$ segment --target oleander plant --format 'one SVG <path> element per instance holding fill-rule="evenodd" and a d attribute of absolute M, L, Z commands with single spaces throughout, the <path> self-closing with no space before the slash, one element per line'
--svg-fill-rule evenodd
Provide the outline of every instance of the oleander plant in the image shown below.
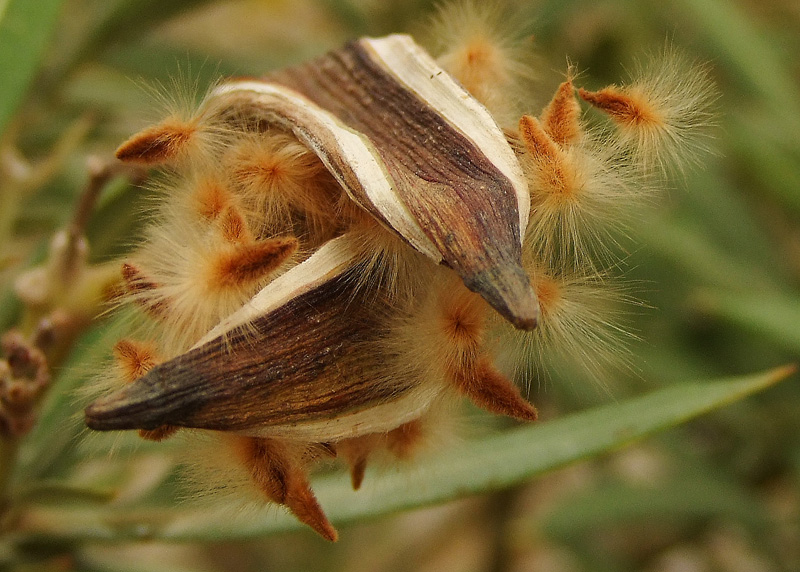
<path fill-rule="evenodd" d="M 799 326 L 800 93 L 793 51 L 800 49 L 800 11 L 791 0 L 772 0 L 758 6 L 727 0 L 431 2 L 143 0 L 9 0 L 0 7 L 0 170 L 0 570 L 319 570 L 786 571 L 800 568 L 800 393 L 794 376 Z"/>

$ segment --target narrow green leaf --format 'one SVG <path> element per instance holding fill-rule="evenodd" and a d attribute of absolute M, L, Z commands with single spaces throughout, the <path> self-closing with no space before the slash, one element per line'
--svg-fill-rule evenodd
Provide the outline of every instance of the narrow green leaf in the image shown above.
<path fill-rule="evenodd" d="M 67 503 L 82 504 L 93 504 L 111 501 L 117 493 L 116 489 L 108 488 L 88 487 L 77 484 L 54 481 L 40 481 L 23 488 L 16 495 L 17 500 L 24 502 L 35 502 L 41 504 L 63 505 Z"/>
<path fill-rule="evenodd" d="M 787 209 L 796 213 L 800 212 L 800 145 L 788 137 L 783 122 L 773 117 L 754 117 L 747 115 L 731 115 L 726 124 L 727 136 L 726 140 L 731 149 L 730 155 L 738 163 L 737 168 L 745 173 L 747 179 L 752 180 L 759 185 L 757 191 L 767 193 L 779 201 Z M 733 223 L 729 223 L 732 229 L 736 228 Z"/>
<path fill-rule="evenodd" d="M 424 461 L 410 474 L 406 472 L 381 475 L 369 474 L 366 490 L 353 492 L 345 475 L 339 473 L 316 480 L 314 487 L 322 505 L 335 523 L 342 524 L 408 509 L 432 505 L 461 497 L 505 488 L 576 461 L 612 451 L 657 431 L 662 430 L 766 388 L 791 374 L 795 369 L 785 367 L 757 374 L 713 382 L 699 382 L 676 385 L 622 403 L 606 406 L 553 421 L 524 427 L 467 444 L 438 457 Z M 120 541 L 141 538 L 181 541 L 201 541 L 251 538 L 302 527 L 294 519 L 269 507 L 254 518 L 231 517 L 232 511 L 226 507 L 218 513 L 210 509 L 128 511 L 119 506 L 104 511 L 37 508 L 24 521 L 34 524 L 19 534 L 29 538 L 81 541 Z"/>
<path fill-rule="evenodd" d="M 767 336 L 793 352 L 800 352 L 800 298 L 772 292 L 731 292 L 715 291 L 705 293 L 697 298 L 697 302 L 701 310 L 738 325 L 756 334 Z"/>
<path fill-rule="evenodd" d="M 80 64 L 106 50 L 110 44 L 127 42 L 143 35 L 154 28 L 160 23 L 207 4 L 213 0 L 175 0 L 167 2 L 160 0 L 117 0 L 98 4 L 97 10 L 100 15 L 90 24 L 91 29 L 80 37 L 74 46 L 67 47 L 52 64 L 47 77 L 48 86 L 56 85 Z"/>
<path fill-rule="evenodd" d="M 756 531 L 769 525 L 769 519 L 761 504 L 743 488 L 718 481 L 703 474 L 682 475 L 666 483 L 664 487 L 642 486 L 616 483 L 571 497 L 543 517 L 543 528 L 551 537 L 563 541 L 578 540 L 584 535 L 625 523 L 629 524 L 655 520 L 689 526 L 693 523 L 715 517 L 733 519 L 747 525 L 750 530 Z"/>
<path fill-rule="evenodd" d="M 729 72 L 730 77 L 740 82 L 743 88 L 759 95 L 771 105 L 774 110 L 782 112 L 780 117 L 795 128 L 798 124 L 795 114 L 800 107 L 800 101 L 797 96 L 797 87 L 788 63 L 788 54 L 784 55 L 778 42 L 773 41 L 773 36 L 758 27 L 741 8 L 726 0 L 675 0 L 671 3 L 684 12 L 688 24 L 706 38 L 704 44 Z"/>
<path fill-rule="evenodd" d="M 648 251 L 660 254 L 692 274 L 702 282 L 732 289 L 750 289 L 773 290 L 779 288 L 772 277 L 758 272 L 754 272 L 748 262 L 711 240 L 705 230 L 695 222 L 655 216 L 648 216 L 637 229 L 637 238 L 645 243 Z"/>
<path fill-rule="evenodd" d="M 2 73 L 0 84 L 0 133 L 4 132 L 11 118 L 23 99 L 35 74 L 53 31 L 62 5 L 62 0 L 8 0 L 0 3 L 0 69 Z"/>

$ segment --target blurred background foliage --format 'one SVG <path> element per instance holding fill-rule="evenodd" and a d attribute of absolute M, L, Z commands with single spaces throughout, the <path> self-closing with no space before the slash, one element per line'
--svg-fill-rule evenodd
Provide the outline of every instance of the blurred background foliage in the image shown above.
<path fill-rule="evenodd" d="M 34 431 L 20 443 L 0 447 L 0 482 L 16 479 L 18 497 L 36 499 L 41 509 L 1 523 L 14 542 L 0 541 L 0 570 L 235 570 L 670 571 L 800 571 L 800 388 L 795 380 L 617 452 L 562 468 L 529 482 L 438 506 L 348 525 L 337 545 L 327 545 L 306 531 L 260 535 L 261 528 L 213 529 L 213 517 L 201 511 L 186 514 L 209 525 L 190 542 L 142 541 L 151 534 L 146 524 L 93 529 L 92 506 L 145 498 L 137 510 L 169 512 L 176 495 L 169 445 L 137 444 L 118 438 L 113 463 L 108 456 L 109 441 L 84 438 L 78 421 L 83 402 L 75 393 L 115 339 L 113 322 L 85 330 L 57 374 Z M 605 402 L 613 403 L 680 381 L 742 375 L 797 361 L 800 348 L 800 40 L 800 5 L 794 0 L 541 0 L 517 3 L 520 13 L 530 20 L 537 114 L 561 79 L 568 58 L 582 71 L 581 82 L 591 88 L 621 80 L 638 57 L 660 50 L 666 38 L 711 67 L 721 95 L 714 156 L 705 159 L 703 168 L 686 173 L 633 226 L 623 272 L 642 302 L 628 321 L 640 340 L 632 343 L 634 374 L 618 375 L 608 393 L 565 367 L 530 392 L 548 421 Z M 87 156 L 109 161 L 117 144 L 160 113 L 145 86 L 196 82 L 199 94 L 220 75 L 254 75 L 307 59 L 360 35 L 407 31 L 423 35 L 434 6 L 429 1 L 284 0 L 0 0 L 0 131 L 0 333 L 14 326 L 31 329 L 30 317 L 12 286 L 24 270 L 44 261 L 53 232 L 75 221 L 75 206 L 91 181 Z M 94 269 L 114 260 L 134 244 L 148 192 L 130 183 L 130 174 L 109 173 L 86 230 Z M 436 488 L 424 471 L 398 476 L 406 490 Z M 470 412 L 477 423 L 490 427 L 499 421 Z M 277 531 L 287 529 L 272 511 L 268 517 Z M 39 533 L 13 537 L 14 526 Z M 495 490 L 497 485 L 479 484 L 474 490 Z"/>

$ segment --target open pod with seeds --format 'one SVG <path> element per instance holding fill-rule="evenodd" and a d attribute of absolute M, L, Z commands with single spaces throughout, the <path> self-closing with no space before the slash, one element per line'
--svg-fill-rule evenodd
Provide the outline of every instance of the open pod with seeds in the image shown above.
<path fill-rule="evenodd" d="M 470 36 L 436 60 L 404 34 L 357 41 L 311 62 L 258 79 L 234 80 L 217 85 L 190 117 L 173 116 L 131 137 L 116 151 L 120 160 L 162 167 L 168 172 L 162 204 L 142 246 L 123 265 L 128 301 L 143 317 L 139 332 L 115 344 L 113 380 L 120 386 L 86 408 L 86 424 L 97 430 L 138 429 L 144 439 L 161 440 L 186 427 L 215 432 L 265 499 L 284 505 L 327 540 L 337 536 L 311 491 L 307 474 L 318 457 L 337 455 L 350 466 L 353 486 L 360 486 L 369 457 L 383 450 L 404 459 L 424 437 L 425 421 L 437 404 L 461 395 L 490 412 L 533 421 L 537 411 L 495 364 L 499 336 L 511 336 L 541 351 L 559 343 L 588 363 L 615 345 L 608 320 L 590 304 L 607 282 L 599 279 L 605 250 L 602 243 L 651 173 L 641 155 L 658 152 L 639 143 L 691 144 L 690 133 L 706 112 L 707 82 L 695 73 L 693 88 L 699 94 L 691 117 L 672 117 L 674 96 L 636 84 L 581 96 L 621 123 L 621 131 L 599 135 L 586 129 L 570 77 L 538 118 L 524 115 L 518 125 L 500 126 L 488 108 L 496 105 L 506 87 L 493 84 L 506 73 L 500 45 L 495 58 L 473 58 Z M 480 50 L 493 49 L 491 41 L 480 39 Z"/>

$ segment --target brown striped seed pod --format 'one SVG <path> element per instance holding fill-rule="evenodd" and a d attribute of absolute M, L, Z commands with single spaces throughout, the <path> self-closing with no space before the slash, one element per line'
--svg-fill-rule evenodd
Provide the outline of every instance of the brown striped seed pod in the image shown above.
<path fill-rule="evenodd" d="M 361 39 L 313 61 L 257 79 L 240 79 L 218 85 L 189 119 L 172 117 L 133 136 L 116 153 L 121 160 L 170 167 L 174 181 L 142 247 L 123 265 L 129 299 L 148 321 L 148 341 L 122 340 L 114 351 L 121 388 L 86 407 L 86 423 L 96 430 L 138 429 L 144 438 L 160 440 L 185 427 L 222 432 L 244 471 L 267 499 L 282 504 L 328 540 L 337 537 L 310 489 L 306 473 L 321 451 L 340 455 L 351 467 L 353 486 L 360 487 L 368 457 L 380 449 L 403 459 L 421 442 L 432 407 L 449 394 L 460 394 L 489 411 L 529 422 L 537 411 L 494 365 L 499 331 L 533 346 L 567 338 L 563 345 L 588 357 L 590 343 L 602 344 L 612 329 L 602 312 L 581 311 L 570 293 L 581 276 L 583 300 L 599 299 L 586 290 L 607 283 L 593 276 L 599 264 L 582 258 L 585 239 L 569 234 L 595 211 L 577 214 L 582 206 L 612 201 L 624 191 L 608 191 L 635 169 L 633 152 L 601 150 L 612 137 L 594 137 L 583 128 L 571 78 L 563 83 L 539 119 L 525 116 L 516 127 L 500 126 L 481 103 L 407 35 Z M 473 73 L 467 45 L 465 60 L 451 65 L 472 77 L 495 77 L 490 73 Z"/>

